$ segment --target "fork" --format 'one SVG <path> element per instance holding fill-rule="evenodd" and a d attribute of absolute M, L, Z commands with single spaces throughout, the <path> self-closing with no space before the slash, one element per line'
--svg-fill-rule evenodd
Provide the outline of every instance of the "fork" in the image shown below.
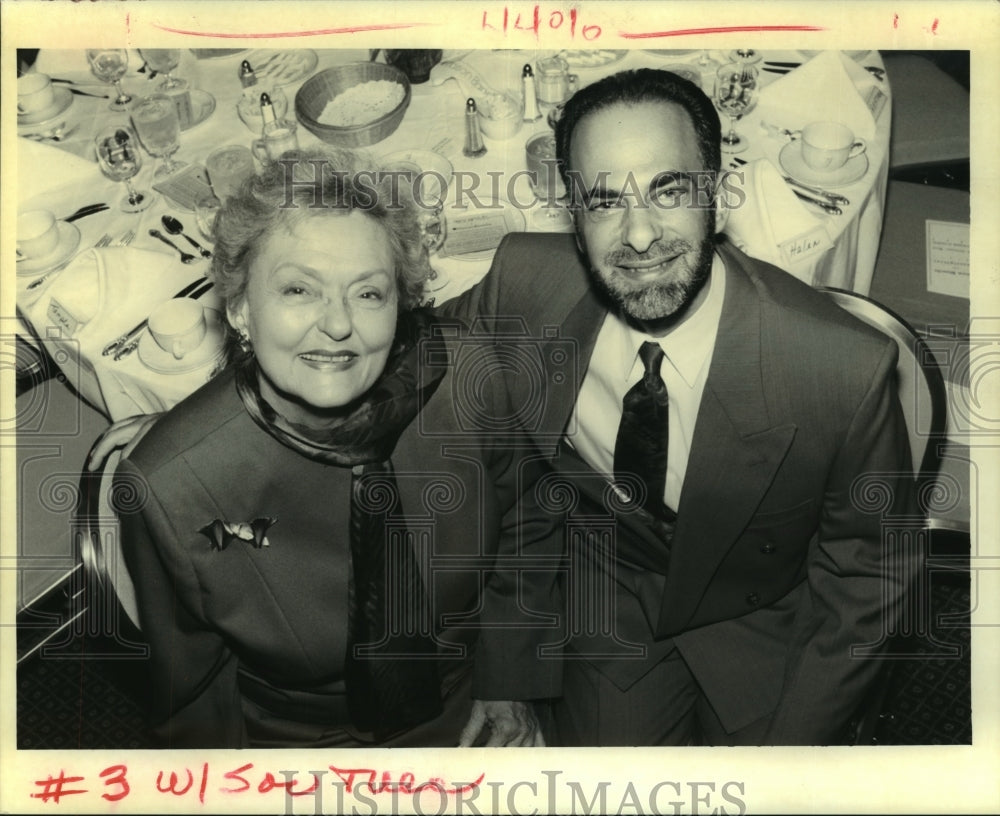
<path fill-rule="evenodd" d="M 94 245 L 95 248 L 116 247 L 124 247 L 129 245 L 134 239 L 136 234 L 134 230 L 129 230 L 120 236 L 116 241 L 112 241 L 112 237 L 109 233 L 105 233 Z M 29 283 L 25 289 L 29 291 L 35 289 L 41 285 L 57 270 L 54 270 Z"/>

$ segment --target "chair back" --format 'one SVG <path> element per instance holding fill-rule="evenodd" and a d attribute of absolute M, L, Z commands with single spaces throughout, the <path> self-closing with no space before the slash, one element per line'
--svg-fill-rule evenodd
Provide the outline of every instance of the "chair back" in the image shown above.
<path fill-rule="evenodd" d="M 122 453 L 116 449 L 108 457 L 100 470 L 84 473 L 81 479 L 80 492 L 81 498 L 77 519 L 79 534 L 80 557 L 83 565 L 85 583 L 89 596 L 88 605 L 92 618 L 108 634 L 123 635 L 122 628 L 140 630 L 138 608 L 134 585 L 126 566 L 122 551 L 119 525 L 115 507 L 122 502 L 129 503 L 135 496 L 114 496 L 112 481 Z"/>
<path fill-rule="evenodd" d="M 897 386 L 910 440 L 911 454 L 916 477 L 922 484 L 932 480 L 937 476 L 941 461 L 940 444 L 945 440 L 947 423 L 947 392 L 943 375 L 933 353 L 916 331 L 901 317 L 876 301 L 857 293 L 824 286 L 821 290 L 825 292 L 844 310 L 880 331 L 896 342 L 899 348 L 899 359 L 897 367 Z"/>
<path fill-rule="evenodd" d="M 908 431 L 913 465 L 918 485 L 928 485 L 936 479 L 941 461 L 940 449 L 945 439 L 947 423 L 947 393 L 944 379 L 933 353 L 916 331 L 902 318 L 891 310 L 870 298 L 857 293 L 833 288 L 821 288 L 843 309 L 894 340 L 900 349 L 897 367 L 897 388 Z M 894 663 L 890 660 L 884 664 L 865 695 L 847 729 L 846 742 L 852 745 L 878 744 L 878 732 L 889 691 Z"/>

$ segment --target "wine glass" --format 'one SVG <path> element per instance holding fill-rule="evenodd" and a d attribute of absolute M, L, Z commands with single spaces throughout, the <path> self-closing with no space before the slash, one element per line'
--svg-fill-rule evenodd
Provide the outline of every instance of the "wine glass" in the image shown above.
<path fill-rule="evenodd" d="M 758 71 L 753 65 L 736 62 L 722 64 L 717 71 L 713 102 L 718 110 L 730 118 L 730 131 L 722 137 L 721 151 L 730 155 L 747 150 L 748 143 L 735 132 L 735 122 L 754 107 L 757 101 Z"/>
<path fill-rule="evenodd" d="M 136 101 L 131 110 L 132 123 L 147 152 L 163 161 L 153 175 L 157 178 L 172 174 L 186 165 L 170 158 L 179 148 L 180 122 L 177 110 L 173 102 L 168 96 L 161 94 L 153 94 Z"/>
<path fill-rule="evenodd" d="M 171 72 L 179 66 L 181 55 L 181 49 L 140 49 L 140 54 L 150 69 L 164 76 L 163 80 L 156 86 L 159 91 L 168 91 L 177 89 L 186 86 L 186 81 L 171 76 Z"/>
<path fill-rule="evenodd" d="M 132 185 L 131 179 L 137 175 L 143 165 L 137 137 L 134 131 L 126 125 L 112 125 L 102 129 L 95 138 L 95 145 L 98 162 L 103 173 L 112 180 L 124 182 L 127 188 L 127 194 L 120 202 L 121 210 L 130 213 L 144 211 L 156 197 L 151 193 L 138 192 Z"/>
<path fill-rule="evenodd" d="M 126 49 L 87 49 L 86 54 L 92 73 L 103 82 L 113 83 L 117 93 L 117 98 L 108 106 L 111 110 L 119 112 L 127 109 L 132 97 L 124 91 L 121 85 L 121 79 L 125 75 L 128 65 L 128 54 Z"/>

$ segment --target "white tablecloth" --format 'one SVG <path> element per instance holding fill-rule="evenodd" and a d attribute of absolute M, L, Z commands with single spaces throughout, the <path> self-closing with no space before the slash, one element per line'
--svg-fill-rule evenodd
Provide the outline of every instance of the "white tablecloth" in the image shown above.
<path fill-rule="evenodd" d="M 93 162 L 93 135 L 108 122 L 127 122 L 127 114 L 109 112 L 107 100 L 75 96 L 67 117 L 67 138 L 42 145 L 19 138 L 19 209 L 44 207 L 63 217 L 81 205 L 101 201 L 113 204 L 111 210 L 75 222 L 81 232 L 80 250 L 88 249 L 105 233 L 115 239 L 130 230 L 138 234 L 131 246 L 177 259 L 177 254 L 148 234 L 166 212 L 182 219 L 188 233 L 200 239 L 194 216 L 161 197 L 142 214 L 125 214 L 117 208 L 124 186 L 104 179 Z M 401 150 L 436 150 L 465 178 L 481 180 L 475 191 L 480 200 L 489 200 L 493 184 L 502 196 L 528 208 L 514 214 L 516 229 L 538 230 L 537 209 L 525 175 L 525 143 L 532 135 L 548 130 L 544 120 L 524 125 L 508 139 L 483 138 L 488 152 L 478 159 L 463 156 L 465 102 L 470 90 L 451 79 L 435 84 L 447 67 L 443 64 L 433 69 L 430 82 L 412 86 L 412 102 L 397 132 L 367 149 L 377 157 Z M 838 217 L 805 205 L 799 210 L 826 238 L 821 248 L 800 256 L 786 266 L 791 273 L 814 285 L 832 285 L 867 293 L 877 252 L 887 177 L 890 109 L 887 83 L 860 69 L 855 75 L 861 95 L 879 85 L 888 103 L 880 110 L 867 152 L 870 165 L 862 178 L 839 190 L 852 201 Z M 242 91 L 238 76 L 241 59 L 260 57 L 251 51 L 213 59 L 199 59 L 186 49 L 176 74 L 214 98 L 214 112 L 206 120 L 183 132 L 177 159 L 200 164 L 211 150 L 223 144 L 250 144 L 256 136 L 237 116 L 236 107 Z M 147 370 L 135 354 L 116 363 L 109 356 L 89 361 L 102 387 L 104 404 L 96 406 L 114 419 L 140 412 L 166 409 L 204 381 L 204 372 L 168 375 Z M 500 51 L 443 52 L 445 61 L 459 59 L 479 73 L 492 88 L 520 97 L 522 66 L 552 52 Z M 619 70 L 643 67 L 664 68 L 679 65 L 697 71 L 698 52 L 637 51 L 622 52 L 616 61 L 597 67 L 572 67 L 582 86 Z M 439 302 L 459 294 L 480 279 L 490 266 L 489 252 L 473 258 L 439 257 L 433 262 L 440 274 L 433 295 Z M 768 210 L 768 202 L 749 195 L 732 223 L 743 226 L 738 243 L 763 258 L 774 251 L 774 237 L 745 225 L 758 221 L 781 225 L 786 220 Z M 750 148 L 739 156 L 753 166 L 761 158 L 779 167 L 778 156 L 788 138 L 761 128 L 762 114 L 758 108 L 738 124 L 737 130 L 750 139 Z M 80 89 L 108 93 L 89 73 L 82 51 L 41 51 L 35 69 L 54 76 L 92 83 Z M 168 283 L 157 282 L 156 290 L 164 297 L 207 271 L 207 261 L 186 266 L 176 261 L 166 262 Z M 316 71 L 340 63 L 367 60 L 369 52 L 358 50 L 319 50 Z M 130 70 L 123 83 L 127 91 L 138 96 L 156 84 L 137 71 L 143 60 L 132 50 Z M 23 307 L 44 292 L 48 284 L 27 291 L 30 276 L 18 276 L 18 305 Z M 794 50 L 763 53 L 764 60 L 807 63 L 810 57 Z M 869 66 L 882 67 L 877 51 L 839 57 Z M 135 184 L 148 191 L 157 161 L 149 157 Z M 307 76 L 283 87 L 292 117 L 295 93 Z M 300 126 L 298 139 L 303 147 L 321 144 L 317 138 Z M 761 71 L 762 85 L 778 81 L 779 74 Z M 780 129 L 795 129 L 797 123 L 766 122 Z M 108 327 L 109 342 L 119 332 Z M 837 110 L 830 110 L 826 118 L 837 119 Z M 711 91 L 710 77 L 704 76 L 705 87 Z M 453 205 L 458 184 L 450 190 Z M 181 237 L 177 245 L 190 249 Z"/>

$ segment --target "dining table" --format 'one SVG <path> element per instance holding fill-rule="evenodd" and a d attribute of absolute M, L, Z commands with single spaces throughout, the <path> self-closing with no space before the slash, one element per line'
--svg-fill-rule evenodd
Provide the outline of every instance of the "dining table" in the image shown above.
<path fill-rule="evenodd" d="M 750 254 L 776 264 L 812 286 L 833 286 L 867 294 L 871 284 L 881 228 L 889 162 L 891 92 L 878 51 L 747 50 L 443 50 L 426 81 L 410 83 L 410 102 L 396 130 L 365 149 L 377 163 L 409 159 L 423 170 L 445 168 L 448 184 L 441 207 L 443 243 L 435 249 L 426 302 L 440 304 L 472 286 L 487 273 L 497 242 L 510 231 L 571 231 L 573 222 L 558 201 L 536 196 L 527 169 L 527 145 L 536 137 L 550 135 L 561 104 L 537 99 L 537 119 L 523 121 L 526 65 L 538 82 L 540 61 L 558 58 L 568 69 L 568 87 L 583 87 L 617 71 L 647 68 L 671 70 L 700 85 L 711 97 L 718 65 L 735 60 L 753 67 L 757 80 L 756 105 L 734 122 L 747 147 L 737 154 L 722 153 L 733 200 L 726 237 Z M 94 136 L 110 124 L 129 124 L 129 112 L 108 109 L 115 90 L 91 74 L 83 51 L 42 49 L 31 71 L 47 74 L 73 94 L 57 121 L 41 126 L 18 122 L 18 211 L 45 209 L 61 219 L 88 204 L 105 203 L 107 208 L 73 221 L 74 231 L 55 267 L 16 274 L 19 333 L 28 345 L 44 345 L 82 397 L 110 419 L 167 410 L 213 376 L 222 364 L 223 305 L 205 280 L 212 260 L 201 257 L 194 242 L 210 251 L 213 240 L 187 195 L 153 175 L 160 161 L 147 154 L 134 186 L 154 198 L 141 212 L 126 212 L 119 206 L 125 186 L 104 176 L 95 159 Z M 185 49 L 173 74 L 189 83 L 191 110 L 174 159 L 184 163 L 180 180 L 204 184 L 202 169 L 211 151 L 226 145 L 250 146 L 261 135 L 255 122 L 245 123 L 238 110 L 245 93 L 240 74 L 244 62 L 261 67 L 261 83 L 268 79 L 266 65 L 284 66 L 270 80 L 285 102 L 281 117 L 295 119 L 297 91 L 315 74 L 333 66 L 387 59 L 375 49 Z M 120 357 L 105 353 L 110 343 L 143 322 L 156 306 L 182 292 L 197 293 L 209 316 L 208 346 L 189 359 L 174 360 L 141 331 L 135 351 Z M 860 159 L 828 179 L 827 189 L 844 203 L 819 207 L 794 177 L 802 127 L 817 119 L 846 122 L 865 147 Z M 476 122 L 483 152 L 468 151 L 469 99 L 512 99 L 519 113 L 511 123 Z M 152 92 L 158 81 L 138 50 L 129 50 L 129 67 L 121 86 L 135 99 Z M 301 148 L 319 147 L 323 142 L 299 121 L 296 136 Z M 164 215 L 178 221 L 185 235 L 166 234 Z M 152 230 L 174 242 L 179 249 L 168 247 Z"/>

